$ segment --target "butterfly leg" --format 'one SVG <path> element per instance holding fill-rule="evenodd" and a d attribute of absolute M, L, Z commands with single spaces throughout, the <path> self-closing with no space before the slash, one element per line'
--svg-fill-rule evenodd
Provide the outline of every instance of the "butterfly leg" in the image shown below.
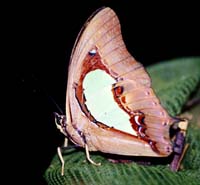
<path fill-rule="evenodd" d="M 94 165 L 99 166 L 101 165 L 101 163 L 97 163 L 93 161 L 90 157 L 89 150 L 86 138 L 84 134 L 82 133 L 84 132 L 78 131 L 77 131 L 82 138 L 84 142 L 85 151 L 86 153 L 86 157 L 89 162 Z"/>
<path fill-rule="evenodd" d="M 57 153 L 61 162 L 61 166 L 62 164 L 61 169 L 61 174 L 63 177 L 64 173 L 64 167 L 65 163 L 62 155 L 61 147 L 57 147 Z"/>
<path fill-rule="evenodd" d="M 62 155 L 62 148 L 67 148 L 68 144 L 68 140 L 66 137 L 64 141 L 64 145 L 61 149 L 61 147 L 57 147 L 57 153 L 59 158 L 61 162 L 61 166 L 62 164 L 61 169 L 61 173 L 62 177 L 64 174 L 64 170 L 65 162 Z"/>
<path fill-rule="evenodd" d="M 186 144 L 185 146 L 185 142 L 186 132 L 188 124 L 188 120 L 184 120 L 179 122 L 178 126 L 180 130 L 176 135 L 176 138 L 174 142 L 174 156 L 172 161 L 170 165 L 171 170 L 174 171 L 178 171 L 178 170 L 180 167 L 181 162 L 189 145 L 190 144 Z"/>
<path fill-rule="evenodd" d="M 86 155 L 87 159 L 90 163 L 94 165 L 99 166 L 101 165 L 101 163 L 97 163 L 93 161 L 90 157 L 89 151 L 87 143 L 86 142 L 85 147 Z"/>

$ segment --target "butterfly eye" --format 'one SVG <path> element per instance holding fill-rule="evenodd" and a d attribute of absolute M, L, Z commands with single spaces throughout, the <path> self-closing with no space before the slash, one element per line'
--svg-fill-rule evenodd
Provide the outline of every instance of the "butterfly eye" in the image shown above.
<path fill-rule="evenodd" d="M 90 56 L 94 56 L 96 53 L 97 52 L 96 49 L 93 49 L 88 52 L 88 53 Z"/>

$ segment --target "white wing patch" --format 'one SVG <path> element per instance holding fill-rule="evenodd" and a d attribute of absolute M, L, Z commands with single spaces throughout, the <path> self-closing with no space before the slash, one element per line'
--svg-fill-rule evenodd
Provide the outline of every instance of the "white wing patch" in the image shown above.
<path fill-rule="evenodd" d="M 86 105 L 89 110 L 96 120 L 116 129 L 129 133 L 133 135 L 137 135 L 136 133 L 131 126 L 128 113 L 121 109 L 115 100 L 112 91 L 112 85 L 116 82 L 112 77 L 102 70 L 97 69 L 88 73 L 85 77 L 83 81 L 83 86 L 84 92 L 86 99 Z"/>

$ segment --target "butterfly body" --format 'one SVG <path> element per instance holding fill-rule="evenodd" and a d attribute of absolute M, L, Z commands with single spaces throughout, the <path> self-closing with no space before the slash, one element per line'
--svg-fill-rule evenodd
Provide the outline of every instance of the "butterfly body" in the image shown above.
<path fill-rule="evenodd" d="M 151 79 L 141 63 L 138 62 L 128 51 L 122 38 L 119 20 L 113 10 L 109 8 L 103 8 L 90 17 L 82 29 L 75 43 L 70 60 L 66 98 L 66 119 L 62 120 L 60 129 L 72 142 L 81 147 L 87 147 L 89 151 L 99 151 L 114 154 L 134 156 L 145 156 L 160 157 L 169 156 L 173 151 L 172 143 L 169 132 L 170 126 L 178 120 L 170 116 L 162 106 L 154 91 L 151 87 Z M 119 109 L 119 113 L 113 113 Z"/>

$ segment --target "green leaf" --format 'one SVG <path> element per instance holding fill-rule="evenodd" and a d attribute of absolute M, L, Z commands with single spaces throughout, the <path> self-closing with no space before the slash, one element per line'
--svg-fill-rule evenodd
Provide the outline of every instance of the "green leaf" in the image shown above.
<path fill-rule="evenodd" d="M 99 152 L 91 152 L 91 157 L 94 161 L 103 163 L 101 166 L 95 166 L 87 162 L 84 150 L 71 149 L 64 152 L 63 155 L 65 162 L 65 172 L 64 176 L 61 176 L 61 164 L 56 154 L 47 170 L 45 172 L 44 177 L 49 185 L 54 184 L 73 184 L 98 184 L 105 185 L 110 184 L 115 185 L 128 184 L 135 185 L 133 184 L 142 185 L 175 185 L 191 184 L 198 185 L 200 181 L 200 128 L 194 123 L 189 126 L 186 139 L 189 144 L 189 148 L 182 163 L 183 169 L 178 172 L 174 172 L 170 171 L 167 163 L 161 163 L 162 159 L 158 158 L 156 159 L 157 163 L 150 165 L 142 165 L 134 162 L 128 163 L 118 163 L 116 164 L 109 162 L 103 154 Z M 171 115 L 176 115 L 181 113 L 184 106 L 195 93 L 200 86 L 199 87 L 200 79 L 200 58 L 196 57 L 197 58 L 188 58 L 176 59 L 169 61 L 165 61 L 148 67 L 147 69 L 152 79 L 153 87 L 161 102 Z M 199 93 L 195 94 L 199 97 Z"/>

